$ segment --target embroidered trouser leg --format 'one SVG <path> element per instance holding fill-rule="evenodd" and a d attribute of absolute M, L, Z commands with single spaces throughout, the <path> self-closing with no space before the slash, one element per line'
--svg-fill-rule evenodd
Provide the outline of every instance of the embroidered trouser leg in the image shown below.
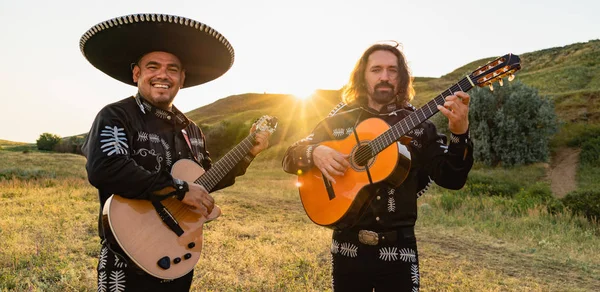
<path fill-rule="evenodd" d="M 337 235 L 334 233 L 331 250 L 332 256 L 332 287 L 335 292 L 358 291 L 380 292 L 389 291 L 419 291 L 419 268 L 416 238 L 403 238 L 392 244 L 380 245 L 375 246 L 362 244 L 350 236 Z"/>
<path fill-rule="evenodd" d="M 173 280 L 165 280 L 154 277 L 141 270 L 133 263 L 124 256 L 122 251 L 111 245 L 110 249 L 108 244 L 104 243 L 101 248 L 97 270 L 98 292 L 129 291 L 189 291 L 190 289 L 193 277 L 193 271 L 180 278 Z"/>

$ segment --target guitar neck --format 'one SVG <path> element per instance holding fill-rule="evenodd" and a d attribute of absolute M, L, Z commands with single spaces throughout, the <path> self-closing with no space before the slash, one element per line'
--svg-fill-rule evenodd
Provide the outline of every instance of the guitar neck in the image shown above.
<path fill-rule="evenodd" d="M 254 145 L 254 133 L 252 133 L 226 154 L 218 161 L 212 165 L 212 167 L 194 182 L 205 187 L 207 191 L 211 191 L 249 152 Z"/>
<path fill-rule="evenodd" d="M 411 130 L 438 112 L 437 105 L 444 105 L 446 97 L 454 94 L 455 92 L 460 91 L 466 92 L 470 90 L 474 87 L 470 80 L 470 76 L 467 76 L 444 91 L 432 100 L 406 117 L 376 138 L 371 141 L 366 145 L 370 146 L 364 149 L 370 149 L 371 154 L 369 159 L 373 157 L 395 142 Z"/>

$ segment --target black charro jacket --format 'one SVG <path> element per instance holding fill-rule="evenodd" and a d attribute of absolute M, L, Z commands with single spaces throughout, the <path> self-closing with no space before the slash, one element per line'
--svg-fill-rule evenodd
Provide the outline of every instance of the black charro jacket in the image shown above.
<path fill-rule="evenodd" d="M 152 106 L 139 94 L 105 106 L 97 115 L 82 148 L 84 154 L 87 158 L 86 168 L 89 182 L 98 189 L 100 203 L 99 236 L 103 238 L 101 219 L 102 208 L 107 200 L 113 193 L 131 199 L 153 199 L 157 191 L 173 188 L 175 190 L 176 183 L 170 173 L 172 165 L 179 159 L 190 159 L 195 161 L 208 171 L 212 164 L 209 154 L 205 146 L 205 138 L 201 130 L 181 112 L 174 107 L 171 113 Z M 215 191 L 233 184 L 236 176 L 243 175 L 251 160 L 242 159 L 211 191 Z M 189 147 L 182 130 L 186 132 L 189 138 Z"/>
<path fill-rule="evenodd" d="M 456 190 L 463 187 L 473 163 L 473 145 L 468 133 L 457 135 L 451 134 L 449 145 L 446 136 L 438 133 L 433 123 L 429 121 L 424 121 L 406 134 L 412 139 L 407 147 L 410 154 L 411 164 L 409 172 L 405 180 L 399 185 L 393 185 L 387 181 L 376 183 L 370 188 L 372 199 L 371 204 L 364 212 L 356 225 L 350 228 L 354 230 L 365 229 L 376 231 L 386 231 L 401 227 L 413 227 L 417 218 L 417 198 L 425 192 L 432 182 L 443 187 Z M 379 112 L 356 103 L 346 105 L 342 103 L 340 108 L 334 109 L 327 118 L 320 122 L 309 136 L 295 143 L 287 149 L 282 163 L 284 171 L 296 175 L 300 169 L 305 172 L 314 166 L 312 158 L 312 151 L 323 141 L 340 140 L 345 138 L 352 133 L 355 126 L 366 119 L 371 118 L 380 118 L 392 126 L 416 109 L 410 105 L 403 107 L 394 103 L 386 106 Z"/>

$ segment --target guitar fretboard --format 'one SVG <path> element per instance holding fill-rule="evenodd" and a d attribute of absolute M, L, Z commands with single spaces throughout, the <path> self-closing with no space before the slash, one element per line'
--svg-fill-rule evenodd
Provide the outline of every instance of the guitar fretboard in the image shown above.
<path fill-rule="evenodd" d="M 472 89 L 473 87 L 467 76 L 441 93 L 436 97 L 420 108 L 419 108 L 373 140 L 366 144 L 367 147 L 361 147 L 355 154 L 356 160 L 359 165 L 365 165 L 367 160 L 375 156 L 417 126 L 438 112 L 437 105 L 444 105 L 446 97 L 454 94 L 455 92 L 460 91 L 466 92 Z"/>
<path fill-rule="evenodd" d="M 207 191 L 211 191 L 223 178 L 226 175 L 246 156 L 254 145 L 253 143 L 254 139 L 254 133 L 252 133 L 241 142 L 218 161 L 212 165 L 210 169 L 196 180 L 195 183 L 199 184 L 205 187 Z"/>

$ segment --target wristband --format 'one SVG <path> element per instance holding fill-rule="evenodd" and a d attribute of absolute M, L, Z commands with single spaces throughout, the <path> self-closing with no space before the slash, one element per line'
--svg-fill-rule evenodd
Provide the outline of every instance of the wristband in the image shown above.
<path fill-rule="evenodd" d="M 175 188 L 174 197 L 181 201 L 185 196 L 185 195 L 189 190 L 189 186 L 187 182 L 176 178 L 173 179 L 173 180 L 175 184 Z"/>

